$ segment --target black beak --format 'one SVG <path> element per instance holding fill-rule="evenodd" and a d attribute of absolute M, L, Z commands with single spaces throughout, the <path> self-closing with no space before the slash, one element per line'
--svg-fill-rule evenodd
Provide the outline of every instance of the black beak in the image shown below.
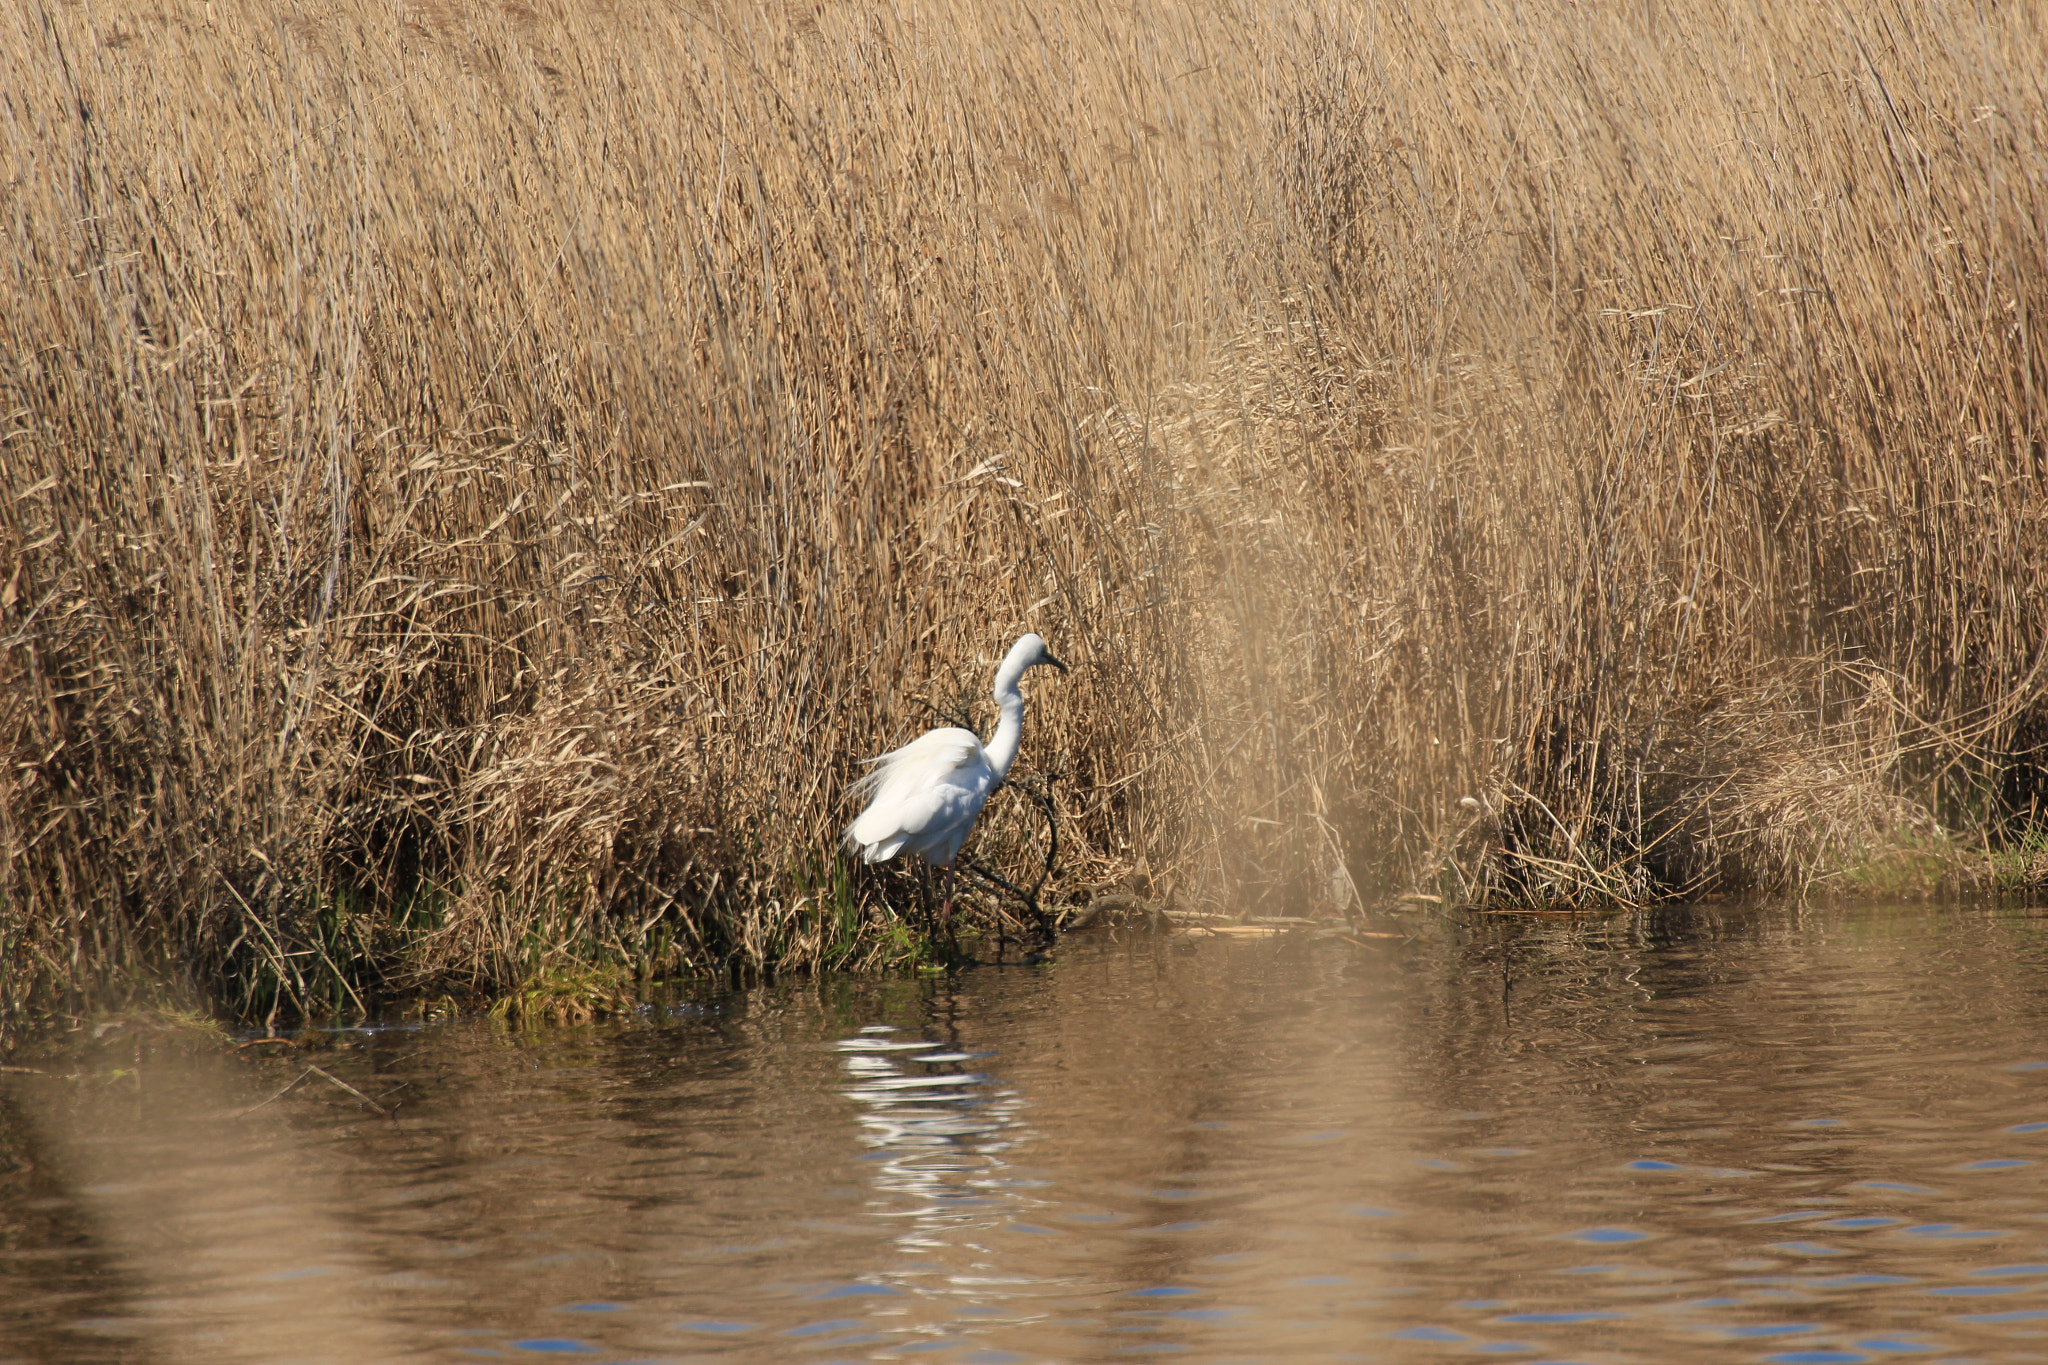
<path fill-rule="evenodd" d="M 1063 673 L 1068 673 L 1068 666 L 1053 656 L 1052 656 L 1049 651 L 1044 654 L 1043 662 L 1056 668 Z"/>

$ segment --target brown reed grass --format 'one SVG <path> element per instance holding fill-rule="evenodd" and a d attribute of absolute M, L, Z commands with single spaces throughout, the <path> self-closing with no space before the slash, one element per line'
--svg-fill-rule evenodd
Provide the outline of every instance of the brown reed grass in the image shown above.
<path fill-rule="evenodd" d="M 1066 897 L 1169 872 L 1183 902 L 1334 914 L 1418 887 L 1473 904 L 1575 904 L 1811 884 L 1903 830 L 1994 833 L 2042 797 L 2042 533 L 2044 48 L 2033 13 L 1685 5 L 1617 13 L 1465 1 L 1414 13 L 1152 4 L 1039 12 L 962 0 L 918 7 L 284 3 L 221 0 L 200 10 L 33 2 L 0 19 L 0 130 L 10 186 L 0 266 L 1 1020 L 51 988 L 93 993 L 141 973 L 192 983 L 236 1013 L 348 1006 L 390 989 L 509 989 L 540 972 L 873 964 L 917 951 L 885 906 L 907 890 L 832 860 L 852 763 L 947 715 L 986 722 L 992 661 L 1026 627 L 1081 667 L 1034 695 L 1023 763 L 1061 774 Z M 1034 866 L 1032 805 L 999 798 L 978 839 L 998 867 Z"/>

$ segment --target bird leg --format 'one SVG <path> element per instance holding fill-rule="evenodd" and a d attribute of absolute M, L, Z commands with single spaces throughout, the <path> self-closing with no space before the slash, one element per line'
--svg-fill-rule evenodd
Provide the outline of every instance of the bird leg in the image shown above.
<path fill-rule="evenodd" d="M 942 866 L 944 884 L 942 902 L 937 924 L 937 935 L 943 940 L 949 966 L 959 964 L 960 952 L 956 933 L 952 921 L 952 909 L 956 886 L 956 866 L 950 862 Z"/>

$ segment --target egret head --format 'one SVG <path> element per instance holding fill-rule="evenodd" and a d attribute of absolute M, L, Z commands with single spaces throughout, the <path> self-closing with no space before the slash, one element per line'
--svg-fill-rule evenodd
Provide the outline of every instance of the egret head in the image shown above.
<path fill-rule="evenodd" d="M 1066 672 L 1066 666 L 1049 652 L 1042 637 L 1034 633 L 1027 633 L 1015 642 L 1000 665 L 995 680 L 994 694 L 1000 702 L 1012 697 L 1021 706 L 1021 697 L 1017 690 L 1018 681 L 1029 668 L 1042 664 L 1052 666 Z"/>
<path fill-rule="evenodd" d="M 1035 633 L 1028 633 L 1017 641 L 1011 652 L 1011 658 L 1019 660 L 1023 668 L 1039 665 L 1047 665 L 1057 668 L 1063 673 L 1068 671 L 1065 664 L 1052 655 L 1043 638 Z"/>

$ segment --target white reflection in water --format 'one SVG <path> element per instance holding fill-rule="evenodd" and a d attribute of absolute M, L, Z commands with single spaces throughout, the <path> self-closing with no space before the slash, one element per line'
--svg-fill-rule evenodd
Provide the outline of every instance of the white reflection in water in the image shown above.
<path fill-rule="evenodd" d="M 849 1051 L 843 1065 L 860 1083 L 842 1092 L 862 1106 L 858 1115 L 860 1141 L 873 1152 L 870 1181 L 878 1196 L 869 1206 L 879 1216 L 910 1221 L 892 1240 L 903 1253 L 928 1259 L 935 1253 L 961 1249 L 963 1243 L 1007 1215 L 997 1194 L 1009 1167 L 1005 1157 L 1029 1136 L 1019 1116 L 1024 1104 L 1020 1093 L 979 1072 L 922 1070 L 931 1066 L 953 1066 L 976 1058 L 936 1043 L 888 1043 L 889 1058 L 874 1055 L 875 1043 L 860 1037 L 836 1045 Z M 890 1277 L 930 1292 L 929 1272 L 923 1269 Z M 945 1276 L 947 1283 L 962 1289 L 977 1277 Z"/>

